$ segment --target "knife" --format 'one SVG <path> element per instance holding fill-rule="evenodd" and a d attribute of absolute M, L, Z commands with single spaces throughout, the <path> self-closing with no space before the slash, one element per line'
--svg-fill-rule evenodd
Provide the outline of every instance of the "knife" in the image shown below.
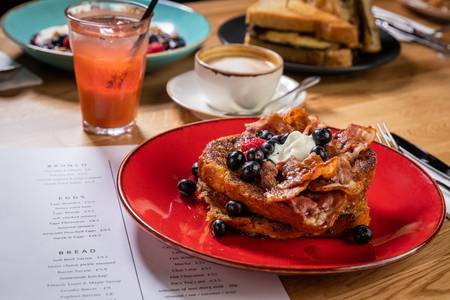
<path fill-rule="evenodd" d="M 445 163 L 429 153 L 423 150 L 396 134 L 391 133 L 396 142 L 398 146 L 404 149 L 417 158 L 425 164 L 433 169 L 439 173 L 447 179 L 450 180 L 450 167 Z"/>
<path fill-rule="evenodd" d="M 441 41 L 432 34 L 427 34 L 420 31 L 416 29 L 411 25 L 407 23 L 400 24 L 389 21 L 383 18 L 376 18 L 376 24 L 381 27 L 387 30 L 393 30 L 411 39 L 416 42 L 431 48 L 448 56 L 450 55 L 450 45 Z"/>

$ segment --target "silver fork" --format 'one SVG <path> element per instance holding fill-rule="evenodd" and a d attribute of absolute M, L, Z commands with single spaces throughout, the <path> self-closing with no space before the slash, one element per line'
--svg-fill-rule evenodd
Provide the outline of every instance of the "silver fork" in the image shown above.
<path fill-rule="evenodd" d="M 378 130 L 376 134 L 376 139 L 378 142 L 398 151 L 399 152 L 403 154 L 405 154 L 404 153 L 395 140 L 391 134 L 386 124 L 384 122 L 382 123 L 377 123 L 376 126 Z M 408 155 L 408 159 L 409 158 L 415 162 L 424 169 L 426 170 L 428 169 L 427 165 L 418 159 L 411 155 Z M 449 192 L 450 192 L 450 187 L 443 182 L 440 181 L 434 178 L 434 181 L 441 187 Z"/>

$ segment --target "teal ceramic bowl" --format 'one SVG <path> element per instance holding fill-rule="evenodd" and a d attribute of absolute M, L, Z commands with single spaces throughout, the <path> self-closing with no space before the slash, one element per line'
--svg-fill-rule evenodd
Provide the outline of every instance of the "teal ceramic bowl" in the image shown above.
<path fill-rule="evenodd" d="M 20 45 L 24 52 L 43 62 L 56 67 L 68 70 L 73 70 L 72 54 L 45 49 L 28 44 L 34 34 L 45 28 L 52 26 L 66 24 L 67 22 L 64 13 L 64 9 L 71 4 L 81 2 L 80 0 L 39 0 L 26 3 L 13 8 L 4 15 L 1 21 L 1 25 L 6 35 L 17 44 Z M 210 32 L 210 25 L 206 18 L 193 10 L 189 7 L 165 0 L 160 0 L 155 9 L 154 16 L 152 20 L 152 24 L 159 25 L 157 24 L 173 25 L 174 29 L 185 39 L 186 43 L 185 47 L 154 54 L 147 54 L 147 71 L 158 68 L 164 65 L 185 57 L 195 51 L 204 41 L 208 36 Z M 148 4 L 150 0 L 134 0 L 137 2 Z"/>

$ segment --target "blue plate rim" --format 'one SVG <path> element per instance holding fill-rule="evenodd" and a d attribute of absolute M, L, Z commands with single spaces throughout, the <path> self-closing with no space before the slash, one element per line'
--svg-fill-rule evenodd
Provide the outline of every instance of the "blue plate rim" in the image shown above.
<path fill-rule="evenodd" d="M 198 12 L 192 8 L 182 4 L 167 0 L 160 0 L 158 4 L 161 4 L 179 9 L 196 15 L 204 20 L 208 27 L 205 36 L 195 43 L 173 50 L 150 54 L 146 54 L 146 58 L 158 58 L 168 56 L 173 54 L 182 53 L 186 51 L 192 51 L 196 49 L 204 43 L 211 33 L 211 24 L 209 20 L 202 14 Z M 5 34 L 6 37 L 22 48 L 30 49 L 34 51 L 38 51 L 53 55 L 67 57 L 73 57 L 72 52 L 69 53 L 47 49 L 32 45 L 28 43 L 27 44 L 23 43 L 11 35 L 5 28 L 5 21 L 10 14 L 14 11 L 41 1 L 42 0 L 33 0 L 28 2 L 20 4 L 12 8 L 6 12 L 0 19 L 0 26 Z"/>

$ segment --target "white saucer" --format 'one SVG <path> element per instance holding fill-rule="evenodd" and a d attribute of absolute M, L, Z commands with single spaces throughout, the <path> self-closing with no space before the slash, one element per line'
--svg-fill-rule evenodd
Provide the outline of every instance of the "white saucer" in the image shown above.
<path fill-rule="evenodd" d="M 3 52 L 0 51 L 0 81 L 6 80 L 12 78 L 15 73 L 19 70 L 20 66 L 7 55 Z"/>
<path fill-rule="evenodd" d="M 231 117 L 209 107 L 205 101 L 205 97 L 197 80 L 197 74 L 192 70 L 181 74 L 169 80 L 166 86 L 166 91 L 172 100 L 181 106 L 191 111 L 192 114 L 200 119 L 225 118 Z M 273 99 L 281 96 L 294 89 L 299 83 L 295 80 L 287 76 L 282 75 L 279 84 L 273 97 Z M 290 99 L 286 99 L 283 103 L 288 102 L 290 103 L 289 107 L 285 106 L 279 107 L 275 104 L 269 106 L 264 113 L 265 114 L 281 110 L 295 106 L 301 105 L 307 96 L 305 91 L 298 95 L 297 99 L 291 102 L 296 93 L 294 93 L 287 95 Z"/>

